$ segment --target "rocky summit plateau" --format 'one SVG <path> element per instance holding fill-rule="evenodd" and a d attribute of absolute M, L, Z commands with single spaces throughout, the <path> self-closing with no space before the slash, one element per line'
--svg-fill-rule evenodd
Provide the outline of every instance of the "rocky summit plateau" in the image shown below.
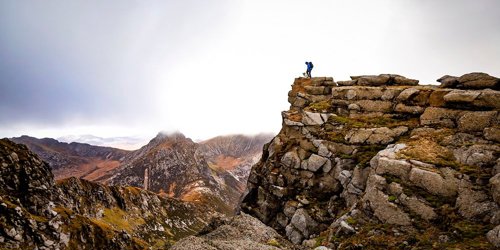
<path fill-rule="evenodd" d="M 242 204 L 243 211 L 257 218 L 283 235 L 295 245 L 311 248 L 323 246 L 333 249 L 494 249 L 500 246 L 500 112 L 500 80 L 484 73 L 471 73 L 459 77 L 445 76 L 439 79 L 440 86 L 418 85 L 419 81 L 398 75 L 357 76 L 348 81 L 335 81 L 330 77 L 296 78 L 288 95 L 291 109 L 282 113 L 283 129 L 264 149 L 261 161 L 252 168 L 248 183 L 249 192 Z"/>
<path fill-rule="evenodd" d="M 215 250 L 238 249 L 313 249 L 317 250 L 356 249 L 499 249 L 500 242 L 500 79 L 484 73 L 470 73 L 458 77 L 446 75 L 438 79 L 441 85 L 420 85 L 418 80 L 391 74 L 353 76 L 349 81 L 335 81 L 330 77 L 296 78 L 288 95 L 290 109 L 282 112 L 283 128 L 274 138 L 249 140 L 219 138 L 197 144 L 181 135 L 160 135 L 143 148 L 119 158 L 120 165 L 110 170 L 105 177 L 107 184 L 72 178 L 55 181 L 50 166 L 25 147 L 5 139 L 0 141 L 0 249 L 206 249 Z M 220 210 L 221 204 L 241 201 L 236 215 L 227 209 Z M 209 193 L 216 203 L 199 203 L 196 193 Z M 252 160 L 259 159 L 248 175 L 238 173 L 238 165 L 248 169 Z M 271 141 L 260 150 L 258 144 L 265 140 Z"/>

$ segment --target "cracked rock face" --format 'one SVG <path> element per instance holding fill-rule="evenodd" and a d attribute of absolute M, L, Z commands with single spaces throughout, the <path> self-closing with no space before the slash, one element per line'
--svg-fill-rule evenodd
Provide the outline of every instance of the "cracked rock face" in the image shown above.
<path fill-rule="evenodd" d="M 308 79 L 297 78 L 289 95 L 291 101 L 304 97 L 305 103 L 299 107 L 292 102 L 291 110 L 283 112 L 283 128 L 275 138 L 281 142 L 280 147 L 274 147 L 272 153 L 264 151 L 262 160 L 253 167 L 248 184 L 249 192 L 242 204 L 243 211 L 255 216 L 284 235 L 295 244 L 307 246 L 314 240 L 324 240 L 323 235 L 328 235 L 326 245 L 343 249 L 357 246 L 348 244 L 354 240 L 364 245 L 376 243 L 385 248 L 396 248 L 400 244 L 421 245 L 430 243 L 429 247 L 471 248 L 471 242 L 488 249 L 498 246 L 500 215 L 499 201 L 500 173 L 498 136 L 499 112 L 500 93 L 492 83 L 495 79 L 479 73 L 460 77 L 443 77 L 441 88 L 417 85 L 411 79 L 390 75 L 352 77 L 352 81 L 342 81 L 332 88 L 329 96 L 318 89 L 307 88 L 307 92 L 301 93 L 301 86 L 311 84 Z M 271 190 L 277 185 L 287 189 L 287 193 L 274 194 Z M 391 235 L 391 240 L 376 241 L 378 235 Z M 316 231 L 308 230 L 308 225 L 315 225 Z M 320 99 L 312 96 L 321 93 Z M 321 86 L 319 79 L 314 86 Z"/>

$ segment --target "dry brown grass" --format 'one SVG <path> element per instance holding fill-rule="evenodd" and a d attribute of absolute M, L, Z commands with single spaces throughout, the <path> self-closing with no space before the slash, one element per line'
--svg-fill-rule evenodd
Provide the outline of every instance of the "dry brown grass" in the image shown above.
<path fill-rule="evenodd" d="M 296 96 L 297 93 L 305 93 L 305 89 L 304 86 L 308 86 L 312 85 L 312 80 L 310 79 L 300 79 L 296 81 L 295 81 L 293 85 L 292 84 L 291 96 Z"/>
<path fill-rule="evenodd" d="M 447 148 L 440 145 L 436 142 L 427 138 L 421 138 L 421 139 L 408 142 L 407 147 L 400 151 L 400 152 L 405 158 L 409 158 L 417 160 L 428 163 L 440 165 L 444 162 L 449 161 L 453 161 L 453 153 Z"/>
<path fill-rule="evenodd" d="M 290 114 L 288 117 L 289 120 L 296 122 L 301 122 L 302 118 L 302 115 L 299 113 L 292 113 L 294 114 Z"/>
<path fill-rule="evenodd" d="M 225 170 L 232 170 L 242 163 L 242 159 L 229 156 L 220 155 L 215 158 L 215 162 L 214 163 L 216 166 Z"/>

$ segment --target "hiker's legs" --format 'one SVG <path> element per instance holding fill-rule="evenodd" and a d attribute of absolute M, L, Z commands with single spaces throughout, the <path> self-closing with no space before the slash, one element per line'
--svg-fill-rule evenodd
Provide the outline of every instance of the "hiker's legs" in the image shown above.
<path fill-rule="evenodd" d="M 307 71 L 307 74 L 310 79 L 311 77 L 311 71 Z"/>

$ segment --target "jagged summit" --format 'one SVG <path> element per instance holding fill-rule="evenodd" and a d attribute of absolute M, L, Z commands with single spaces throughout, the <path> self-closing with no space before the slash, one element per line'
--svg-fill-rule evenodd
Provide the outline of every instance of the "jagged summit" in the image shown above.
<path fill-rule="evenodd" d="M 337 249 L 351 249 L 359 247 L 388 248 L 406 247 L 420 249 L 436 248 L 493 249 L 500 246 L 500 92 L 498 88 L 498 79 L 483 73 L 470 73 L 456 79 L 442 78 L 442 86 L 418 85 L 418 81 L 392 74 L 352 77 L 352 80 L 335 82 L 332 77 L 296 78 L 288 95 L 290 110 L 282 112 L 283 124 L 282 130 L 264 149 L 261 161 L 252 168 L 248 183 L 249 192 L 242 204 L 243 210 L 284 234 L 295 244 L 305 246 L 321 244 Z"/>
<path fill-rule="evenodd" d="M 160 132 L 150 141 L 166 141 L 164 140 L 178 141 L 187 140 L 185 139 L 192 140 L 187 138 L 186 137 L 183 133 L 176 131 L 178 132 Z"/>

